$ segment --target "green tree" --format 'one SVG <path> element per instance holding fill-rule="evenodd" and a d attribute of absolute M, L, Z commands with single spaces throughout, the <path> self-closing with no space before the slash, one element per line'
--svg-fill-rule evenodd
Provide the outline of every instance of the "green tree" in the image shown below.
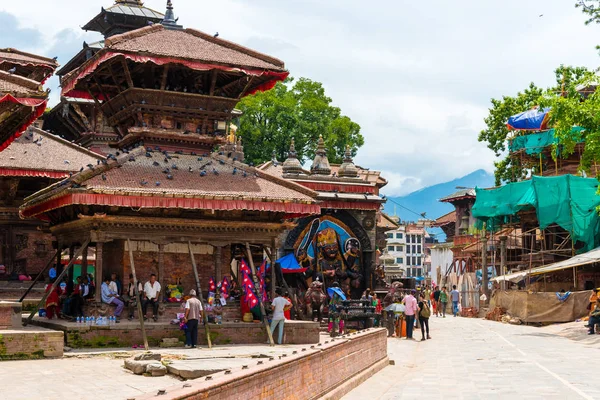
<path fill-rule="evenodd" d="M 588 16 L 588 18 L 585 23 L 586 25 L 592 23 L 600 23 L 600 0 L 577 0 L 574 7 L 581 8 L 582 12 Z"/>
<path fill-rule="evenodd" d="M 487 127 L 479 133 L 478 141 L 487 142 L 487 147 L 494 151 L 496 157 L 505 156 L 499 161 L 495 162 L 495 173 L 496 185 L 500 185 L 504 182 L 514 182 L 523 179 L 529 171 L 538 172 L 540 166 L 536 163 L 526 164 L 516 157 L 511 157 L 507 152 L 507 139 L 510 132 L 506 125 L 509 117 L 537 106 L 544 108 L 551 105 L 551 99 L 559 99 L 562 92 L 580 83 L 584 77 L 588 76 L 589 72 L 585 67 L 560 66 L 555 70 L 556 84 L 545 90 L 532 83 L 523 91 L 518 93 L 514 96 L 505 96 L 501 99 L 491 99 L 492 106 L 489 110 L 489 114 L 484 120 Z"/>
<path fill-rule="evenodd" d="M 274 150 L 280 162 L 287 157 L 291 139 L 295 138 L 295 145 L 299 159 L 303 162 L 314 157 L 318 136 L 323 135 L 331 163 L 341 163 L 346 145 L 350 145 L 353 156 L 364 143 L 364 139 L 360 132 L 360 126 L 348 117 L 343 115 L 338 107 L 332 106 L 332 99 L 327 97 L 322 84 L 303 77 L 295 81 L 290 77 L 284 82 L 279 82 L 272 90 L 245 97 L 237 106 L 243 113 L 240 122 L 239 132 L 243 140 L 245 153 L 247 161 L 257 164 L 270 160 Z"/>

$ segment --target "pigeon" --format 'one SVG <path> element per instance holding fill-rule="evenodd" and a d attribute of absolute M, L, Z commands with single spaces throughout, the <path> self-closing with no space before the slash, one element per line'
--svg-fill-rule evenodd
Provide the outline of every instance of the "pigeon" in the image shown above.
<path fill-rule="evenodd" d="M 161 151 L 160 147 L 159 146 L 155 146 L 154 150 L 155 149 L 157 151 Z"/>
<path fill-rule="evenodd" d="M 146 157 L 151 158 L 152 156 L 150 152 L 146 152 Z"/>
<path fill-rule="evenodd" d="M 545 14 L 540 14 L 539 17 L 543 17 L 544 15 Z"/>
<path fill-rule="evenodd" d="M 167 179 L 172 180 L 173 180 L 173 176 L 170 174 L 168 174 L 167 177 Z"/>
<path fill-rule="evenodd" d="M 201 161 L 203 160 L 203 157 L 197 157 L 199 158 L 196 160 Z"/>
<path fill-rule="evenodd" d="M 64 160 L 64 164 L 70 164 L 70 161 L 68 160 Z"/>
<path fill-rule="evenodd" d="M 191 153 L 192 156 L 196 156 L 197 155 L 196 152 L 191 152 Z"/>
<path fill-rule="evenodd" d="M 88 164 L 87 167 L 92 170 L 94 169 L 94 166 L 92 164 Z"/>
<path fill-rule="evenodd" d="M 178 166 L 175 164 L 173 164 L 171 168 L 174 170 L 178 170 Z"/>
<path fill-rule="evenodd" d="M 234 162 L 237 161 L 237 157 L 234 157 L 233 160 Z"/>
<path fill-rule="evenodd" d="M 166 163 L 170 162 L 169 161 L 167 156 L 165 159 L 164 157 L 164 162 Z"/>
<path fill-rule="evenodd" d="M 135 157 L 134 156 L 130 156 L 128 160 L 130 162 L 134 162 L 135 161 Z"/>
<path fill-rule="evenodd" d="M 154 151 L 151 147 L 147 147 L 146 150 L 148 153 L 152 153 Z"/>
<path fill-rule="evenodd" d="M 232 172 L 232 175 L 236 175 L 237 173 L 237 169 L 235 166 Z"/>
<path fill-rule="evenodd" d="M 69 177 L 72 177 L 73 175 L 73 173 L 71 172 L 69 172 Z"/>
<path fill-rule="evenodd" d="M 170 173 L 170 169 L 169 168 L 165 168 L 162 172 L 166 174 L 169 174 Z"/>
<path fill-rule="evenodd" d="M 189 168 L 188 166 L 188 171 L 191 172 L 193 172 L 193 168 L 190 166 Z"/>
<path fill-rule="evenodd" d="M 222 166 L 223 165 L 226 163 L 222 160 L 219 160 L 219 162 Z"/>
<path fill-rule="evenodd" d="M 201 171 L 200 174 L 201 178 L 202 177 L 206 176 L 206 171 Z"/>
<path fill-rule="evenodd" d="M 148 184 L 149 183 L 145 180 L 143 178 L 140 182 L 141 185 L 144 186 Z"/>
<path fill-rule="evenodd" d="M 242 174 L 245 179 L 247 176 L 247 172 L 245 171 L 243 171 L 243 174 Z"/>
<path fill-rule="evenodd" d="M 153 164 L 153 166 L 159 166 L 160 164 L 156 161 L 154 161 Z"/>
<path fill-rule="evenodd" d="M 183 151 L 179 150 L 175 152 L 175 153 L 179 155 L 183 155 Z"/>
<path fill-rule="evenodd" d="M 214 34 L 214 38 L 220 37 L 219 36 L 219 32 L 217 32 Z"/>
<path fill-rule="evenodd" d="M 213 172 L 216 176 L 217 175 L 219 174 L 217 170 L 215 169 L 217 168 L 213 168 Z"/>
<path fill-rule="evenodd" d="M 7 71 L 9 74 L 14 74 L 16 72 L 17 68 L 15 67 L 12 68 Z"/>
<path fill-rule="evenodd" d="M 101 175 L 103 181 L 106 181 L 107 179 L 106 175 L 104 174 Z"/>
<path fill-rule="evenodd" d="M 222 151 L 218 152 L 218 155 L 222 155 L 221 156 L 225 154 L 223 153 L 225 152 Z"/>
<path fill-rule="evenodd" d="M 56 56 L 52 58 L 53 61 L 57 61 L 58 57 Z"/>
<path fill-rule="evenodd" d="M 156 186 L 160 186 L 161 183 L 158 181 L 156 181 L 155 184 Z"/>

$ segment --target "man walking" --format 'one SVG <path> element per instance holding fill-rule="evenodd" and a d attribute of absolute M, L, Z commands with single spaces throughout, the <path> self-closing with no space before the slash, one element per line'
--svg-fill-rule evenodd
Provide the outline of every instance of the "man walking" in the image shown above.
<path fill-rule="evenodd" d="M 450 294 L 452 303 L 454 317 L 457 317 L 458 313 L 458 306 L 460 297 L 460 293 L 457 289 L 456 285 L 453 285 L 453 289 Z"/>
<path fill-rule="evenodd" d="M 439 301 L 441 309 L 440 313 L 441 313 L 444 319 L 446 316 L 446 310 L 448 299 L 448 297 L 447 288 L 444 286 L 441 291 L 439 297 Z"/>
<path fill-rule="evenodd" d="M 191 348 L 197 348 L 198 326 L 199 320 L 202 314 L 202 305 L 200 301 L 196 296 L 196 292 L 193 288 L 189 293 L 190 297 L 187 301 L 185 307 L 185 322 L 189 331 L 191 340 Z"/>
<path fill-rule="evenodd" d="M 270 328 L 273 335 L 276 327 L 279 326 L 278 337 L 278 344 L 282 345 L 284 325 L 285 321 L 284 308 L 291 305 L 291 302 L 282 297 L 282 292 L 280 288 L 277 288 L 276 291 L 277 297 L 272 301 L 271 305 L 273 309 L 273 313 L 272 320 Z"/>
<path fill-rule="evenodd" d="M 153 311 L 153 319 L 155 323 L 158 319 L 158 309 L 159 305 L 158 300 L 161 290 L 161 285 L 156 279 L 156 275 L 151 273 L 150 281 L 144 285 L 144 292 L 143 313 L 144 320 L 147 320 L 146 314 L 148 305 L 151 304 Z"/>
<path fill-rule="evenodd" d="M 433 297 L 435 304 L 435 314 L 437 318 L 441 313 L 440 293 L 441 293 L 439 286 L 436 286 L 435 290 L 433 293 Z"/>
<path fill-rule="evenodd" d="M 403 300 L 405 306 L 406 326 L 407 340 L 414 340 L 413 335 L 413 331 L 415 320 L 415 316 L 418 310 L 417 300 L 414 296 L 416 295 L 416 290 L 413 289 Z"/>

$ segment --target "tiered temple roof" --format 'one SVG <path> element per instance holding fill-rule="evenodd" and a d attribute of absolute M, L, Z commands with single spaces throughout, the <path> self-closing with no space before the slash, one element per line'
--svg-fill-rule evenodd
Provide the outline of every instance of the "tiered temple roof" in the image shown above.
<path fill-rule="evenodd" d="M 48 92 L 43 90 L 43 83 L 53 72 L 57 65 L 55 60 L 48 59 L 11 49 L 1 49 L 0 54 L 0 151 L 4 150 L 12 142 L 21 135 L 23 131 L 45 111 Z"/>
<path fill-rule="evenodd" d="M 115 4 L 107 8 L 101 8 L 101 12 L 81 28 L 87 31 L 95 31 L 101 33 L 106 37 L 137 29 L 146 26 L 150 23 L 160 23 L 165 16 L 161 13 L 144 6 L 143 2 L 139 0 L 115 0 Z"/>

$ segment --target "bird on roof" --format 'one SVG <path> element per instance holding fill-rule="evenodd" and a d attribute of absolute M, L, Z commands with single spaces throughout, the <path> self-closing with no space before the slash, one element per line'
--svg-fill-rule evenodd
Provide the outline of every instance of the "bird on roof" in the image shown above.
<path fill-rule="evenodd" d="M 223 165 L 226 163 L 222 160 L 219 160 L 219 162 L 222 166 Z"/>
<path fill-rule="evenodd" d="M 190 166 L 189 165 L 188 170 L 189 172 L 193 172 L 193 168 Z"/>
<path fill-rule="evenodd" d="M 9 74 L 14 74 L 16 72 L 17 68 L 15 67 L 12 68 L 7 71 Z"/>
<path fill-rule="evenodd" d="M 152 153 L 154 151 L 151 147 L 147 147 L 146 150 L 147 152 Z"/>
<path fill-rule="evenodd" d="M 159 166 L 160 164 L 156 161 L 154 161 L 153 164 L 153 166 Z"/>
<path fill-rule="evenodd" d="M 148 183 L 146 180 L 142 179 L 139 183 L 143 186 L 147 185 Z"/>
<path fill-rule="evenodd" d="M 192 156 L 196 156 L 197 154 L 197 153 L 192 151 L 191 154 Z"/>
<path fill-rule="evenodd" d="M 93 168 L 95 167 L 91 164 L 87 164 L 87 167 L 91 170 L 95 169 Z"/>
<path fill-rule="evenodd" d="M 146 157 L 151 158 L 152 156 L 153 155 L 149 152 L 146 152 L 145 155 Z"/>
<path fill-rule="evenodd" d="M 232 172 L 232 175 L 236 175 L 237 173 L 237 169 L 235 166 Z"/>
<path fill-rule="evenodd" d="M 245 171 L 243 171 L 242 175 L 245 179 L 247 176 L 247 172 Z"/>
<path fill-rule="evenodd" d="M 179 150 L 174 152 L 179 155 L 183 155 L 183 151 Z"/>
<path fill-rule="evenodd" d="M 167 176 L 168 181 L 169 180 L 173 180 L 173 175 L 169 174 Z"/>
<path fill-rule="evenodd" d="M 203 159 L 203 157 L 198 157 L 197 161 L 202 161 Z"/>
<path fill-rule="evenodd" d="M 103 181 L 106 181 L 107 179 L 106 175 L 104 174 L 101 175 Z"/>
<path fill-rule="evenodd" d="M 160 184 L 160 181 L 156 181 L 155 184 L 156 186 L 160 186 L 161 182 Z"/>
<path fill-rule="evenodd" d="M 166 174 L 170 173 L 170 169 L 169 168 L 165 168 L 162 172 Z"/>
<path fill-rule="evenodd" d="M 64 164 L 70 164 L 70 161 L 68 160 L 64 160 Z"/>
<path fill-rule="evenodd" d="M 214 38 L 220 37 L 219 36 L 219 32 L 217 32 L 214 34 Z"/>
<path fill-rule="evenodd" d="M 165 158 L 164 159 L 165 164 L 166 163 L 170 162 L 169 161 L 167 157 Z"/>
<path fill-rule="evenodd" d="M 58 57 L 56 56 L 52 58 L 53 61 L 57 61 L 58 59 Z"/>
<path fill-rule="evenodd" d="M 206 171 L 201 171 L 200 174 L 201 178 L 202 177 L 206 176 Z"/>
<path fill-rule="evenodd" d="M 159 146 L 155 146 L 154 149 L 157 151 L 161 151 L 161 148 Z"/>
<path fill-rule="evenodd" d="M 213 172 L 216 176 L 217 175 L 219 174 L 216 168 L 213 168 Z"/>
<path fill-rule="evenodd" d="M 170 167 L 174 170 L 178 170 L 178 166 L 176 164 L 172 164 L 172 167 Z"/>
<path fill-rule="evenodd" d="M 135 161 L 135 157 L 134 156 L 130 156 L 128 160 L 130 162 L 134 162 Z"/>

